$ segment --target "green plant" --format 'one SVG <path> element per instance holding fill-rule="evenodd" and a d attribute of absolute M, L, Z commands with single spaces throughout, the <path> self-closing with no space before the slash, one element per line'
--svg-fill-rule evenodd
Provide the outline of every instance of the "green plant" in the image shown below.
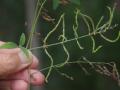
<path fill-rule="evenodd" d="M 14 44 L 16 43 L 10 42 L 6 43 L 0 47 L 1 48 L 14 48 L 18 47 L 27 55 L 25 56 L 29 56 L 29 50 L 44 49 L 44 50 L 46 54 L 49 58 L 51 63 L 50 62 L 50 66 L 42 69 L 39 71 L 47 70 L 48 68 L 48 72 L 46 76 L 46 82 L 48 82 L 48 79 L 51 73 L 52 69 L 58 69 L 65 66 L 65 65 L 70 64 L 75 64 L 73 63 L 80 64 L 87 64 L 96 71 L 107 76 L 113 77 L 113 75 L 115 79 L 118 83 L 119 85 L 119 74 L 116 67 L 116 64 L 113 62 L 105 63 L 107 62 L 91 62 L 84 57 L 83 56 L 82 60 L 72 61 L 71 63 L 70 59 L 70 55 L 68 50 L 65 44 L 69 42 L 76 41 L 76 43 L 78 47 L 80 50 L 84 50 L 84 45 L 83 47 L 79 41 L 80 40 L 87 37 L 91 37 L 90 38 L 92 42 L 92 51 L 93 55 L 95 53 L 103 47 L 103 45 L 99 45 L 99 46 L 96 45 L 95 36 L 98 35 L 103 39 L 108 42 L 113 43 L 117 41 L 120 37 L 120 30 L 118 33 L 117 37 L 113 40 L 112 40 L 108 38 L 104 35 L 105 33 L 110 31 L 110 28 L 114 29 L 114 26 L 112 26 L 112 22 L 114 14 L 115 9 L 115 5 L 113 8 L 107 7 L 109 12 L 109 18 L 106 22 L 102 23 L 104 18 L 104 16 L 101 17 L 96 25 L 91 17 L 84 14 L 78 9 L 76 9 L 75 14 L 75 18 L 74 16 L 75 22 L 73 25 L 74 38 L 68 39 L 66 35 L 65 26 L 66 28 L 65 19 L 65 13 L 61 15 L 58 21 L 54 27 L 46 36 L 43 41 L 43 45 L 42 45 L 39 47 L 31 47 L 32 40 L 35 30 L 36 25 L 38 21 L 40 14 L 41 16 L 41 11 L 46 1 L 46 0 L 43 1 L 41 4 L 39 0 L 38 1 L 36 7 L 35 15 L 32 26 L 30 36 L 29 34 L 29 39 L 28 39 L 26 47 L 23 47 L 25 43 L 25 36 L 26 35 L 22 34 L 20 40 L 19 45 Z M 58 46 L 56 45 L 61 45 L 66 55 L 66 58 L 64 62 L 54 65 L 54 59 L 50 53 L 49 54 L 48 48 L 52 47 L 53 46 Z M 48 44 L 48 41 L 49 37 L 53 35 L 57 30 L 58 26 L 60 26 L 61 24 L 62 23 L 62 33 L 63 34 L 59 35 L 58 41 L 60 42 Z M 81 17 L 83 20 L 87 28 L 88 32 L 86 35 L 79 36 L 78 30 L 79 24 L 78 17 Z M 68 74 L 60 73 L 64 76 L 68 78 L 73 79 L 67 75 Z M 112 71 L 108 70 L 110 69 L 105 66 L 107 65 L 112 68 Z M 58 6 L 58 4 L 53 7 L 55 8 L 59 7 Z M 53 1 L 58 3 L 59 0 L 55 0 Z"/>

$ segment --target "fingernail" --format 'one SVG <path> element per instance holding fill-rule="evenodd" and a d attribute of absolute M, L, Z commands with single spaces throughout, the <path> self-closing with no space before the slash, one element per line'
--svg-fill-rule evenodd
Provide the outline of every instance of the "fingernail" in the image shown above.
<path fill-rule="evenodd" d="M 21 49 L 19 53 L 20 54 L 18 54 L 22 64 L 31 64 L 32 60 L 32 53 L 29 51 L 28 50 L 29 56 L 27 56 Z"/>

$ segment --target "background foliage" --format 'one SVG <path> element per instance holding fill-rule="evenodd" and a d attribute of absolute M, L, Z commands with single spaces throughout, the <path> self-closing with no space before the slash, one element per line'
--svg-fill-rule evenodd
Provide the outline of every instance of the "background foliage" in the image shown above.
<path fill-rule="evenodd" d="M 50 16 L 54 19 L 55 19 L 54 22 L 46 20 L 45 13 L 42 17 L 41 15 L 39 26 L 40 26 L 40 36 L 38 36 L 39 41 L 42 41 L 45 36 L 51 29 L 54 25 L 54 23 L 59 19 L 60 15 L 64 12 L 66 16 L 65 21 L 66 19 L 66 29 L 67 37 L 69 38 L 73 37 L 72 29 L 72 25 L 74 21 L 74 11 L 78 8 L 84 13 L 92 17 L 95 22 L 96 23 L 102 15 L 105 15 L 107 20 L 107 10 L 106 6 L 114 7 L 113 6 L 114 2 L 118 3 L 117 7 L 115 11 L 115 16 L 113 21 L 113 25 L 118 23 L 118 27 L 114 29 L 119 31 L 120 25 L 119 27 L 120 21 L 120 12 L 119 1 L 107 0 L 89 0 L 91 1 L 85 0 L 69 0 L 73 3 L 63 4 L 59 4 L 59 0 L 53 0 L 53 3 L 51 0 L 47 0 L 49 1 L 45 4 L 45 9 L 43 12 L 47 13 Z M 44 89 L 47 90 L 90 90 L 119 90 L 119 88 L 117 84 L 117 82 L 110 78 L 106 77 L 88 69 L 88 74 L 86 74 L 80 66 L 81 65 L 71 64 L 73 65 L 68 65 L 58 70 L 54 70 L 50 76 L 49 81 L 48 83 L 44 85 Z M 6 41 L 14 41 L 18 43 L 19 40 L 18 40 L 22 32 L 25 32 L 26 28 L 25 23 L 26 19 L 25 18 L 25 7 L 24 0 L 1 0 L 0 3 L 0 39 Z M 119 56 L 120 48 L 120 39 L 118 42 L 114 43 L 108 43 L 101 39 L 97 38 L 96 39 L 98 45 L 101 44 L 105 46 L 96 53 L 97 54 L 92 54 L 91 51 L 91 43 L 89 39 L 90 38 L 86 38 L 81 40 L 82 44 L 85 48 L 85 50 L 78 50 L 77 46 L 73 43 L 76 43 L 74 42 L 67 44 L 67 47 L 69 51 L 71 56 L 69 60 L 74 61 L 82 56 L 84 56 L 91 61 L 102 61 L 107 62 L 116 61 L 118 70 L 119 70 L 120 65 L 119 67 L 120 54 Z M 50 53 L 53 55 L 55 63 L 59 63 L 63 61 L 64 61 L 65 56 L 60 46 L 56 46 L 49 49 Z M 44 54 L 43 50 L 40 50 L 42 58 L 43 58 L 42 64 L 42 68 L 49 66 L 49 62 L 48 57 Z M 53 42 L 57 41 L 56 38 L 61 32 L 60 30 L 60 26 L 58 32 L 56 32 L 54 36 L 50 38 L 49 42 Z M 59 71 L 65 73 L 66 73 L 74 78 L 74 80 L 71 80 L 67 78 L 62 75 L 60 75 Z M 79 27 L 82 33 L 84 33 L 85 28 L 86 29 L 84 24 L 80 20 L 80 27 Z M 110 32 L 112 33 L 107 35 L 111 38 L 114 38 L 116 35 L 116 33 Z M 46 73 L 48 71 L 46 71 L 42 73 Z"/>

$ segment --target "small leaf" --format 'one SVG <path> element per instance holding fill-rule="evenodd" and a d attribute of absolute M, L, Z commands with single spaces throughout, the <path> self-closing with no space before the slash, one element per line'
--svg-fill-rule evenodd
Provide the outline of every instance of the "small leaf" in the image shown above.
<path fill-rule="evenodd" d="M 60 1 L 59 3 L 60 0 L 53 0 L 53 9 L 56 10 L 59 5 Z"/>
<path fill-rule="evenodd" d="M 8 42 L 0 46 L 0 49 L 10 49 L 18 47 L 16 46 L 18 45 L 12 42 Z"/>
<path fill-rule="evenodd" d="M 19 47 L 27 57 L 28 59 L 29 57 L 29 53 L 28 49 L 21 46 L 19 46 Z"/>
<path fill-rule="evenodd" d="M 19 45 L 19 46 L 23 46 L 25 43 L 25 38 L 26 40 L 25 35 L 23 32 L 20 38 Z"/>

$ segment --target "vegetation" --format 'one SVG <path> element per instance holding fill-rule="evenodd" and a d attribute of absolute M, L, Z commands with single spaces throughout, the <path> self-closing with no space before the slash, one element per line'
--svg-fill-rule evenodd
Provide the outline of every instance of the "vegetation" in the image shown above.
<path fill-rule="evenodd" d="M 66 73 L 68 72 L 63 73 L 60 69 L 67 66 L 68 65 L 80 65 L 80 66 L 85 73 L 89 73 L 90 70 L 93 70 L 101 74 L 111 78 L 114 80 L 120 85 L 119 74 L 115 61 L 106 62 L 104 61 L 94 61 L 88 60 L 90 59 L 85 56 L 81 55 L 79 52 L 86 50 L 86 46 L 81 42 L 87 38 L 88 43 L 86 44 L 90 45 L 89 48 L 91 51 L 92 55 L 94 55 L 104 48 L 104 43 L 106 42 L 112 43 L 116 43 L 119 40 L 120 36 L 120 31 L 118 30 L 114 30 L 120 25 L 116 24 L 113 24 L 113 21 L 116 5 L 115 3 L 113 7 L 106 6 L 109 13 L 108 12 L 107 20 L 105 16 L 101 16 L 97 22 L 96 22 L 89 16 L 83 13 L 82 12 L 81 10 L 77 8 L 73 11 L 70 12 L 73 13 L 73 18 L 72 29 L 70 30 L 73 30 L 69 32 L 74 35 L 69 36 L 68 33 L 67 29 L 66 31 L 67 23 L 66 18 L 67 16 L 65 12 L 61 14 L 58 20 L 56 21 L 53 19 L 49 16 L 44 16 L 44 19 L 51 22 L 51 23 L 54 22 L 55 22 L 54 27 L 46 34 L 42 42 L 42 45 L 37 47 L 32 47 L 32 38 L 33 38 L 35 33 L 36 33 L 35 29 L 39 19 L 39 16 L 41 16 L 45 8 L 44 6 L 47 1 L 48 0 L 42 0 L 44 1 L 38 0 L 36 7 L 35 14 L 30 34 L 28 40 L 26 40 L 25 35 L 26 34 L 22 34 L 19 41 L 19 45 L 18 45 L 13 42 L 9 42 L 1 46 L 0 48 L 11 48 L 20 47 L 23 52 L 28 56 L 28 51 L 37 50 L 39 49 L 44 51 L 45 54 L 48 58 L 50 60 L 50 64 L 46 67 L 41 69 L 40 71 L 44 71 L 47 70 L 46 77 L 46 82 L 50 83 L 49 82 L 49 78 L 53 70 L 55 70 L 61 75 L 71 80 L 75 79 L 67 74 Z M 63 50 L 64 55 L 60 57 L 63 57 L 64 61 L 56 64 L 53 53 L 52 54 L 50 48 L 54 48 L 55 47 L 60 47 L 61 50 Z M 53 9 L 55 10 L 59 7 L 59 3 L 65 4 L 67 3 L 71 3 L 79 5 L 79 0 L 70 0 L 69 2 L 66 0 L 53 0 Z M 74 59 L 76 60 L 71 60 L 70 44 L 73 43 L 74 43 L 75 46 L 72 47 L 73 50 L 74 47 L 78 49 L 77 50 L 78 54 L 77 53 L 77 58 Z M 82 20 L 82 23 L 85 28 L 84 32 L 80 30 L 81 25 L 80 24 Z M 116 38 L 112 39 L 109 36 L 110 32 Z M 58 38 L 54 41 L 56 42 L 52 42 L 51 37 L 55 37 Z M 104 42 L 99 44 L 97 40 L 104 40 Z M 22 47 L 26 44 L 24 43 L 27 42 L 26 47 Z M 57 36 L 55 35 L 56 33 L 57 35 Z M 87 44 L 90 43 L 92 44 Z"/>

